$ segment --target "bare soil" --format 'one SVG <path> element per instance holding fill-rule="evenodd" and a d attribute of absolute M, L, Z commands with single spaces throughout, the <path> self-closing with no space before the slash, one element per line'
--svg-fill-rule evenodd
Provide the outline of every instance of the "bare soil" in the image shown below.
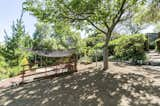
<path fill-rule="evenodd" d="M 78 72 L 72 74 L 54 78 L 41 80 L 18 86 L 4 89 L 0 89 L 0 106 L 160 106 L 160 71 L 150 70 L 144 69 L 144 66 L 133 66 L 121 63 L 109 63 L 110 69 L 106 71 L 102 71 L 102 64 L 100 61 L 97 68 L 95 63 L 87 65 L 78 65 Z"/>

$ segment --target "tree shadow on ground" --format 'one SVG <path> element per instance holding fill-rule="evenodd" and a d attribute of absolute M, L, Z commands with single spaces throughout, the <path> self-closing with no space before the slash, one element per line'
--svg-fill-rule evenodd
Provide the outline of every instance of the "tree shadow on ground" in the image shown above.
<path fill-rule="evenodd" d="M 91 72 L 90 71 L 75 73 L 71 75 L 66 76 L 57 78 L 49 79 L 42 80 L 27 84 L 19 86 L 20 87 L 11 88 L 3 90 L 0 91 L 0 105 L 5 106 L 5 105 L 10 106 L 159 106 L 160 104 L 160 87 L 158 86 L 152 86 L 151 82 L 147 80 L 144 76 L 135 74 L 114 74 L 104 71 L 98 69 Z"/>
<path fill-rule="evenodd" d="M 126 67 L 125 63 L 126 64 L 127 63 L 117 62 L 113 62 L 114 65 L 120 67 Z"/>
<path fill-rule="evenodd" d="M 155 69 L 150 69 L 144 68 L 148 73 L 153 74 L 160 75 L 160 71 L 154 70 Z"/>

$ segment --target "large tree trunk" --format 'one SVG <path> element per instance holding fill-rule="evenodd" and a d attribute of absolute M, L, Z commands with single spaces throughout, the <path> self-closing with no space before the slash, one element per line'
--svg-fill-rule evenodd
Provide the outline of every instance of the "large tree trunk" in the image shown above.
<path fill-rule="evenodd" d="M 108 45 L 105 45 L 103 51 L 103 70 L 107 70 L 109 68 L 108 61 Z"/>
<path fill-rule="evenodd" d="M 103 55 L 103 70 L 107 70 L 109 68 L 108 57 L 109 53 L 108 46 L 110 39 L 111 35 L 111 31 L 109 31 L 106 35 L 105 46 L 104 44 Z"/>

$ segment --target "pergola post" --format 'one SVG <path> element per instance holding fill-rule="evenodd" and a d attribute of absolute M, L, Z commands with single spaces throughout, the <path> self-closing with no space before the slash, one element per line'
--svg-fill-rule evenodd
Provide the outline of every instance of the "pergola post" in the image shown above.
<path fill-rule="evenodd" d="M 78 55 L 74 54 L 74 66 L 73 67 L 74 71 L 78 71 L 77 68 L 77 56 Z"/>
<path fill-rule="evenodd" d="M 40 56 L 40 60 L 41 64 L 40 62 L 41 66 L 39 67 L 42 67 L 42 56 Z"/>

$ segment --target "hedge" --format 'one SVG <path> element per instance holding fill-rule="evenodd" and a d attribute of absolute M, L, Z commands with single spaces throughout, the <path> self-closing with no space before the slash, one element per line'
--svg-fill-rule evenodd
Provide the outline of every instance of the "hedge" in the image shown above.
<path fill-rule="evenodd" d="M 136 63 L 137 65 L 138 60 L 140 60 L 144 61 L 146 58 L 145 52 L 144 47 L 145 49 L 145 43 L 147 39 L 146 39 L 145 35 L 140 34 L 137 34 L 133 35 L 126 35 L 119 38 L 110 42 L 109 45 L 109 49 L 110 53 L 112 53 L 117 59 L 126 60 L 131 60 L 132 63 Z"/>

